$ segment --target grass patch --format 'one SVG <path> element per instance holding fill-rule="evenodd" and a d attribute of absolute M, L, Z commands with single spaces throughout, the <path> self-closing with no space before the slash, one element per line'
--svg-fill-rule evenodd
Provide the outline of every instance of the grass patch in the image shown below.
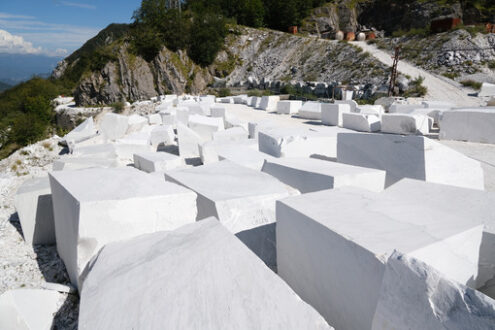
<path fill-rule="evenodd" d="M 464 80 L 460 83 L 465 87 L 471 88 L 475 90 L 480 90 L 482 85 L 482 83 L 474 81 L 475 80 Z"/>

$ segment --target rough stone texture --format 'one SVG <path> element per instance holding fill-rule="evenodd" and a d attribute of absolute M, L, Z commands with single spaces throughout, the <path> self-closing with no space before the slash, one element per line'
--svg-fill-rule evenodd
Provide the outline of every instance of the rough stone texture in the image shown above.
<path fill-rule="evenodd" d="M 173 231 L 144 235 L 131 240 L 107 245 L 92 262 L 91 271 L 85 281 L 82 289 L 79 328 L 83 330 L 118 328 L 177 329 L 331 329 L 319 314 L 296 295 L 277 275 L 273 273 L 214 218 L 209 218 Z"/>
<path fill-rule="evenodd" d="M 472 142 L 488 143 L 495 144 L 495 109 L 478 109 L 456 110 L 443 112 L 439 121 L 440 131 L 439 138 L 445 140 L 456 140 Z"/>
<path fill-rule="evenodd" d="M 380 292 L 380 296 L 373 320 L 372 330 L 393 329 L 423 329 L 427 330 L 448 329 L 456 330 L 467 329 L 491 329 L 495 324 L 495 301 L 481 293 L 456 282 L 446 279 L 437 271 L 423 262 L 395 251 L 388 259 Z"/>

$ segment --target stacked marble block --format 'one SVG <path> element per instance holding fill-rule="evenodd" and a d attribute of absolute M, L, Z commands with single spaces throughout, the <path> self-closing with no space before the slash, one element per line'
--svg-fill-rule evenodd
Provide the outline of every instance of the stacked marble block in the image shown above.
<path fill-rule="evenodd" d="M 178 185 L 157 180 L 143 172 L 130 168 L 119 169 L 87 169 L 76 171 L 53 172 L 49 174 L 52 197 L 57 250 L 67 269 L 72 284 L 77 286 L 91 258 L 107 243 L 161 230 L 172 230 L 182 225 L 195 221 L 197 214 L 195 193 Z"/>
<path fill-rule="evenodd" d="M 386 323 L 386 316 L 391 310 L 395 313 L 394 322 L 401 319 L 411 322 L 406 315 L 419 303 L 414 299 L 404 299 L 394 303 L 390 297 L 399 295 L 402 286 L 409 289 L 407 295 L 417 292 L 425 297 L 428 293 L 422 286 L 410 286 L 415 282 L 408 277 L 406 283 L 402 277 L 395 279 L 401 285 L 391 285 L 384 277 L 387 271 L 389 257 L 397 250 L 428 265 L 452 283 L 458 283 L 469 292 L 467 286 L 476 288 L 480 265 L 494 265 L 492 254 L 483 256 L 483 246 L 489 244 L 493 252 L 493 237 L 485 238 L 484 232 L 491 232 L 495 221 L 493 217 L 495 204 L 482 192 L 409 180 L 403 180 L 387 190 L 378 193 L 356 188 L 344 188 L 316 192 L 290 198 L 277 202 L 277 258 L 278 274 L 307 302 L 317 309 L 329 323 L 339 329 L 372 329 L 384 329 L 379 326 Z M 493 319 L 495 313 L 493 300 L 477 294 L 488 301 L 491 306 L 482 317 Z M 393 328 L 416 328 L 408 324 L 391 323 Z M 445 287 L 435 287 L 437 298 L 445 294 Z M 489 275 L 485 269 L 485 279 L 495 275 L 494 268 Z M 444 301 L 434 301 L 441 308 L 445 308 Z M 415 315 L 421 318 L 415 322 L 422 322 L 427 315 Z M 469 196 L 467 204 L 460 200 L 465 196 Z M 400 308 L 393 308 L 396 303 L 403 304 Z M 377 307 L 381 302 L 382 306 L 378 312 Z M 454 211 L 451 207 L 452 203 L 456 205 Z M 475 210 L 478 205 L 482 209 Z M 471 314 L 468 307 L 467 315 Z"/>

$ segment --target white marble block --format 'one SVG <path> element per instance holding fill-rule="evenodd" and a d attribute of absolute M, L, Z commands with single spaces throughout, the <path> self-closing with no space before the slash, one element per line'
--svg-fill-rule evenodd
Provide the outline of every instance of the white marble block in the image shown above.
<path fill-rule="evenodd" d="M 258 139 L 258 133 L 261 128 L 273 128 L 277 127 L 276 123 L 268 120 L 264 120 L 266 121 L 249 122 L 248 125 L 249 138 L 252 139 Z"/>
<path fill-rule="evenodd" d="M 319 102 L 309 101 L 304 103 L 302 107 L 299 111 L 298 116 L 305 119 L 316 120 L 321 120 L 321 105 L 323 105 Z"/>
<path fill-rule="evenodd" d="M 331 329 L 321 316 L 311 307 L 300 299 L 277 275 L 272 272 L 213 217 L 181 228 L 171 232 L 162 232 L 141 236 L 128 241 L 113 243 L 105 246 L 93 262 L 92 270 L 84 282 L 81 297 L 79 324 L 80 330 L 107 329 L 302 329 Z"/>
<path fill-rule="evenodd" d="M 222 161 L 189 169 L 164 172 L 167 181 L 179 183 L 198 193 L 198 220 L 212 216 L 217 217 L 225 227 L 234 233 L 270 267 L 275 268 L 276 264 L 275 247 L 274 243 L 275 201 L 296 192 L 268 174 L 238 165 L 229 161 Z"/>
<path fill-rule="evenodd" d="M 387 171 L 386 187 L 404 178 L 410 178 L 429 182 L 445 184 L 473 189 L 484 190 L 484 177 L 483 170 L 479 162 L 468 157 L 433 140 L 420 136 L 404 136 L 385 134 L 347 133 L 338 135 L 337 152 L 338 162 L 353 165 L 379 169 Z"/>
<path fill-rule="evenodd" d="M 439 122 L 440 130 L 439 138 L 445 140 L 456 140 L 474 142 L 495 144 L 495 110 L 486 110 L 482 108 L 477 109 L 446 111 L 441 114 Z"/>
<path fill-rule="evenodd" d="M 349 129 L 361 132 L 375 132 L 380 131 L 381 127 L 381 121 L 379 116 L 375 115 L 367 115 L 359 113 L 344 113 L 342 116 L 342 124 L 343 128 Z"/>
<path fill-rule="evenodd" d="M 99 125 L 99 129 L 100 133 L 104 135 L 106 139 L 112 140 L 116 140 L 123 137 L 127 132 L 129 125 L 127 116 L 120 115 L 112 113 L 107 113 L 102 118 Z"/>
<path fill-rule="evenodd" d="M 256 149 L 247 146 L 231 145 L 225 146 L 219 149 L 217 152 L 219 160 L 227 160 L 237 164 L 243 166 L 256 170 L 261 171 L 264 164 L 265 160 L 271 160 L 276 158 L 268 154 L 261 152 Z"/>
<path fill-rule="evenodd" d="M 419 108 L 424 108 L 424 106 L 420 104 L 392 104 L 389 109 L 389 113 L 409 114 L 410 113 Z"/>
<path fill-rule="evenodd" d="M 277 113 L 282 114 L 295 114 L 299 112 L 299 111 L 302 107 L 302 101 L 292 100 L 285 100 L 283 101 L 279 101 L 277 104 Z"/>
<path fill-rule="evenodd" d="M 384 114 L 385 112 L 385 110 L 383 106 L 381 105 L 361 105 L 357 107 L 355 112 L 358 113 L 366 115 L 373 115 L 380 116 Z"/>
<path fill-rule="evenodd" d="M 202 137 L 194 131 L 188 127 L 178 122 L 177 127 L 177 135 L 178 141 L 179 153 L 182 158 L 195 158 L 200 156 L 199 146 L 205 142 Z"/>
<path fill-rule="evenodd" d="M 176 114 L 176 122 L 187 126 L 188 125 L 189 113 L 189 109 L 186 107 L 177 107 L 175 112 Z"/>
<path fill-rule="evenodd" d="M 48 177 L 36 178 L 26 180 L 17 191 L 15 197 L 15 207 L 19 217 L 24 239 L 29 245 L 40 244 L 46 245 L 55 244 L 55 234 L 53 212 L 51 191 Z"/>
<path fill-rule="evenodd" d="M 203 164 L 207 164 L 217 162 L 220 160 L 219 155 L 220 151 L 226 148 L 234 147 L 243 148 L 248 148 L 254 150 L 258 150 L 258 145 L 257 141 L 251 139 L 247 140 L 243 139 L 245 140 L 229 141 L 215 140 L 206 142 L 200 145 L 199 150 L 201 159 Z"/>
<path fill-rule="evenodd" d="M 191 129 L 201 136 L 204 141 L 212 140 L 214 132 L 225 130 L 223 118 L 213 117 L 209 117 L 197 115 L 193 115 L 189 117 L 189 121 L 188 125 L 190 129 Z"/>
<path fill-rule="evenodd" d="M 129 134 L 140 131 L 144 126 L 148 124 L 148 119 L 139 115 L 134 114 L 128 117 L 128 128 L 126 133 Z"/>
<path fill-rule="evenodd" d="M 346 104 L 337 104 L 323 103 L 321 106 L 321 115 L 322 123 L 325 125 L 338 126 L 343 127 L 343 121 L 342 117 L 344 113 L 350 113 L 351 109 L 350 105 Z"/>
<path fill-rule="evenodd" d="M 231 104 L 233 103 L 233 101 L 232 97 L 226 97 L 222 98 L 218 98 L 217 101 L 218 103 Z"/>
<path fill-rule="evenodd" d="M 483 226 L 480 222 L 454 214 L 445 214 L 442 209 L 425 207 L 413 201 L 408 201 L 406 196 L 396 197 L 385 192 L 377 193 L 355 188 L 343 188 L 306 194 L 277 202 L 277 226 L 276 230 L 278 273 L 303 299 L 314 307 L 338 329 L 370 329 L 378 301 L 387 259 L 396 249 L 427 263 L 441 272 L 447 277 L 462 283 L 472 283 L 478 271 L 478 253 L 481 243 Z"/>
<path fill-rule="evenodd" d="M 216 105 L 216 106 L 211 107 L 211 116 L 213 117 L 217 117 L 222 118 L 225 122 L 226 114 L 226 108 L 223 106 Z"/>
<path fill-rule="evenodd" d="M 492 329 L 495 325 L 495 301 L 481 293 L 456 282 L 446 279 L 436 270 L 422 262 L 395 251 L 388 259 L 380 292 L 379 301 L 375 313 L 372 326 L 372 330 L 393 329 L 423 329 L 427 330 L 446 329 L 456 330 L 471 329 Z"/>
<path fill-rule="evenodd" d="M 89 117 L 75 128 L 63 137 L 61 141 L 67 145 L 72 144 L 78 143 L 89 139 L 96 136 L 97 132 L 94 123 L 93 118 Z"/>
<path fill-rule="evenodd" d="M 161 125 L 163 123 L 162 118 L 162 116 L 160 114 L 156 113 L 157 114 L 152 114 L 148 115 L 148 123 L 151 125 Z"/>
<path fill-rule="evenodd" d="M 346 104 L 350 106 L 351 110 L 351 112 L 357 112 L 357 109 L 358 105 L 356 101 L 352 100 L 336 100 L 335 99 L 334 104 Z"/>
<path fill-rule="evenodd" d="M 245 140 L 249 139 L 249 135 L 248 133 L 244 128 L 240 127 L 232 127 L 234 128 L 230 128 L 213 133 L 213 140 L 218 141 L 234 141 Z"/>
<path fill-rule="evenodd" d="M 396 134 L 411 135 L 425 135 L 429 133 L 429 118 L 425 115 L 394 114 L 384 114 L 381 118 L 381 132 L 386 133 Z"/>
<path fill-rule="evenodd" d="M 273 158 L 264 162 L 262 171 L 271 175 L 286 184 L 298 190 L 302 193 L 305 193 L 348 186 L 358 187 L 372 191 L 379 192 L 384 189 L 385 181 L 385 171 L 348 165 L 324 160 L 309 158 Z"/>
<path fill-rule="evenodd" d="M 84 271 L 88 261 L 107 243 L 161 230 L 171 230 L 188 223 L 195 221 L 197 213 L 196 204 L 196 194 L 189 190 L 174 184 L 158 181 L 144 172 L 129 168 L 123 169 L 88 169 L 76 171 L 51 172 L 50 177 L 58 252 L 66 267 L 72 284 L 77 286 L 79 277 Z"/>
<path fill-rule="evenodd" d="M 247 95 L 237 95 L 239 96 L 234 96 L 233 98 L 234 104 L 247 104 Z"/>
<path fill-rule="evenodd" d="M 184 161 L 181 157 L 165 152 L 149 152 L 143 153 L 134 154 L 134 166 L 138 169 L 148 173 L 158 172 L 175 169 L 185 165 Z"/>
<path fill-rule="evenodd" d="M 261 98 L 259 97 L 253 96 L 251 100 L 251 103 L 249 105 L 254 108 L 259 108 L 261 100 Z"/>
<path fill-rule="evenodd" d="M 275 157 L 308 157 L 314 155 L 319 155 L 333 158 L 337 158 L 337 133 L 347 131 L 336 127 L 322 132 L 318 132 L 302 128 L 272 128 L 262 129 L 258 134 L 259 150 Z"/>
<path fill-rule="evenodd" d="M 487 83 L 488 82 L 483 82 L 480 90 L 478 94 L 479 97 L 486 97 L 495 96 L 495 84 Z"/>
<path fill-rule="evenodd" d="M 455 107 L 457 106 L 453 103 L 442 101 L 424 101 L 423 100 L 422 105 L 424 108 L 443 109 L 450 109 Z"/>
<path fill-rule="evenodd" d="M 35 289 L 19 289 L 4 292 L 0 297 L 0 329 L 9 330 L 47 330 L 52 329 L 52 325 L 55 315 L 63 303 L 64 295 L 54 291 Z"/>
<path fill-rule="evenodd" d="M 88 168 L 107 168 L 118 167 L 119 163 L 116 158 L 92 157 L 85 156 L 79 157 L 75 157 L 71 155 L 66 155 L 54 161 L 52 165 L 52 171 L 70 170 L 74 170 Z"/>
<path fill-rule="evenodd" d="M 175 134 L 172 125 L 159 125 L 161 126 L 154 127 L 150 133 L 150 141 L 151 145 L 156 146 L 161 144 L 168 145 L 174 144 L 175 140 Z"/>
<path fill-rule="evenodd" d="M 280 97 L 278 96 L 262 96 L 261 99 L 259 106 L 260 109 L 267 111 L 276 111 L 277 107 L 277 103 L 280 101 Z"/>

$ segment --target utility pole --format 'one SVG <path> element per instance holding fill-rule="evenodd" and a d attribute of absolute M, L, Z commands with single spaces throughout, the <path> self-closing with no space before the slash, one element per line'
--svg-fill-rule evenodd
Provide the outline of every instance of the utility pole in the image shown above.
<path fill-rule="evenodd" d="M 396 46 L 394 56 L 392 57 L 394 61 L 393 62 L 392 70 L 391 75 L 389 88 L 388 95 L 390 97 L 394 95 L 394 91 L 396 79 L 397 77 L 397 68 L 400 57 L 400 46 Z"/>

